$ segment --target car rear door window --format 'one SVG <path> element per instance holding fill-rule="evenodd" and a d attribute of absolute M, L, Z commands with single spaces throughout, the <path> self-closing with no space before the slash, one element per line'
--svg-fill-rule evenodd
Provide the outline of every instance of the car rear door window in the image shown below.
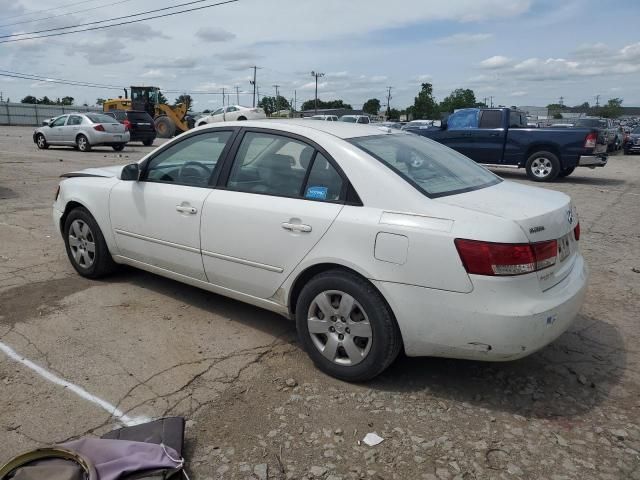
<path fill-rule="evenodd" d="M 71 115 L 68 120 L 67 125 L 68 126 L 72 126 L 81 125 L 82 123 L 82 117 L 81 117 L 77 115 Z"/>
<path fill-rule="evenodd" d="M 502 127 L 502 112 L 498 110 L 486 110 L 482 112 L 481 118 L 479 124 L 479 128 L 484 129 L 494 129 Z"/>
<path fill-rule="evenodd" d="M 304 198 L 308 199 L 328 201 L 335 201 L 340 199 L 343 184 L 343 180 L 341 176 L 326 158 L 325 156 L 318 152 L 315 157 L 304 190 Z"/>
<path fill-rule="evenodd" d="M 314 148 L 303 142 L 284 136 L 258 132 L 247 132 L 244 136 L 238 150 L 228 179 L 227 186 L 231 190 L 291 197 L 299 197 L 301 192 L 307 171 L 314 153 Z"/>
<path fill-rule="evenodd" d="M 232 134 L 232 131 L 214 131 L 188 137 L 164 150 L 150 160 L 143 176 L 143 180 L 154 182 L 173 183 L 201 187 L 208 186 L 210 178 L 216 167 Z"/>

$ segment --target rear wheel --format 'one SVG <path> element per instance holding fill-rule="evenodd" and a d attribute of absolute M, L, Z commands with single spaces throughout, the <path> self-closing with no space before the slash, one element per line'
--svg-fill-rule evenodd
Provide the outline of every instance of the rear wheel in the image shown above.
<path fill-rule="evenodd" d="M 145 140 L 142 142 L 144 146 L 149 146 L 153 145 L 154 139 L 147 139 L 149 140 Z"/>
<path fill-rule="evenodd" d="M 107 246 L 102 233 L 96 221 L 86 209 L 80 207 L 73 210 L 68 214 L 64 224 L 64 239 L 68 257 L 75 270 L 81 275 L 88 278 L 98 278 L 113 272 L 117 266 L 113 260 Z"/>
<path fill-rule="evenodd" d="M 550 181 L 556 178 L 560 172 L 560 163 L 556 155 L 547 151 L 540 151 L 531 155 L 527 161 L 526 166 L 526 172 L 529 178 L 538 182 L 543 182 Z"/>
<path fill-rule="evenodd" d="M 302 344 L 316 366 L 325 373 L 345 381 L 364 381 L 375 377 L 387 368 L 396 358 L 401 348 L 401 336 L 392 312 L 379 292 L 366 280 L 354 274 L 338 270 L 333 270 L 318 275 L 310 280 L 301 291 L 296 307 L 296 319 L 298 334 Z"/>
<path fill-rule="evenodd" d="M 87 152 L 91 151 L 91 145 L 88 140 L 87 137 L 81 134 L 76 139 L 76 145 L 78 149 L 82 152 Z"/>
<path fill-rule="evenodd" d="M 160 138 L 172 138 L 174 135 L 176 130 L 176 126 L 174 122 L 170 118 L 166 116 L 159 116 L 154 121 L 157 133 Z"/>
<path fill-rule="evenodd" d="M 574 172 L 575 168 L 576 167 L 571 167 L 561 170 L 558 176 L 561 177 L 566 177 L 570 175 Z"/>
<path fill-rule="evenodd" d="M 246 121 L 247 119 L 246 117 L 242 116 L 241 116 L 236 120 L 241 121 Z"/>
<path fill-rule="evenodd" d="M 49 148 L 49 144 L 47 143 L 46 139 L 43 134 L 39 133 L 36 137 L 36 144 L 38 149 L 47 149 Z"/>
<path fill-rule="evenodd" d="M 121 151 L 125 148 L 125 144 L 116 144 L 118 145 L 113 145 L 112 147 L 114 151 Z"/>

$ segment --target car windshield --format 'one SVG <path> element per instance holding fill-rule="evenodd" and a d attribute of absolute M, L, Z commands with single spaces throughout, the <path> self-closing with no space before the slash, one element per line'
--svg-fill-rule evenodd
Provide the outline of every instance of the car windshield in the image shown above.
<path fill-rule="evenodd" d="M 502 181 L 500 178 L 456 151 L 420 136 L 406 133 L 368 136 L 349 139 L 351 143 L 385 164 L 423 193 L 432 198 L 475 190 L 493 185 Z"/>
<path fill-rule="evenodd" d="M 344 117 L 340 117 L 339 121 L 351 123 L 356 123 L 357 120 L 356 117 L 350 117 L 342 116 Z"/>
<path fill-rule="evenodd" d="M 114 123 L 114 118 L 110 116 L 102 114 L 88 114 L 86 115 L 92 123 Z"/>

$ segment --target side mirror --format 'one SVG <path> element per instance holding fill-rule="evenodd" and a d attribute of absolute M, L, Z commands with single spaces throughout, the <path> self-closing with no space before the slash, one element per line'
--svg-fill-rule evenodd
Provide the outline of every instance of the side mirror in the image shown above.
<path fill-rule="evenodd" d="M 441 117 L 440 127 L 442 130 L 446 130 L 448 127 L 448 119 L 450 115 L 451 114 L 442 114 Z"/>
<path fill-rule="evenodd" d="M 127 165 L 123 167 L 121 174 L 121 180 L 126 181 L 138 181 L 140 174 L 140 168 L 138 163 L 133 163 Z"/>

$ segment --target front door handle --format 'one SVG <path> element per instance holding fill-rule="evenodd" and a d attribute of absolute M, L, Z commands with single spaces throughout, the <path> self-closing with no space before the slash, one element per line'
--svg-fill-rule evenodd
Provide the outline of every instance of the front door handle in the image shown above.
<path fill-rule="evenodd" d="M 181 213 L 196 214 L 198 210 L 194 207 L 189 206 L 177 205 L 175 210 Z"/>
<path fill-rule="evenodd" d="M 296 232 L 303 232 L 307 233 L 312 231 L 312 227 L 309 225 L 301 224 L 297 224 L 286 222 L 285 222 L 280 225 L 284 228 L 284 229 Z"/>

